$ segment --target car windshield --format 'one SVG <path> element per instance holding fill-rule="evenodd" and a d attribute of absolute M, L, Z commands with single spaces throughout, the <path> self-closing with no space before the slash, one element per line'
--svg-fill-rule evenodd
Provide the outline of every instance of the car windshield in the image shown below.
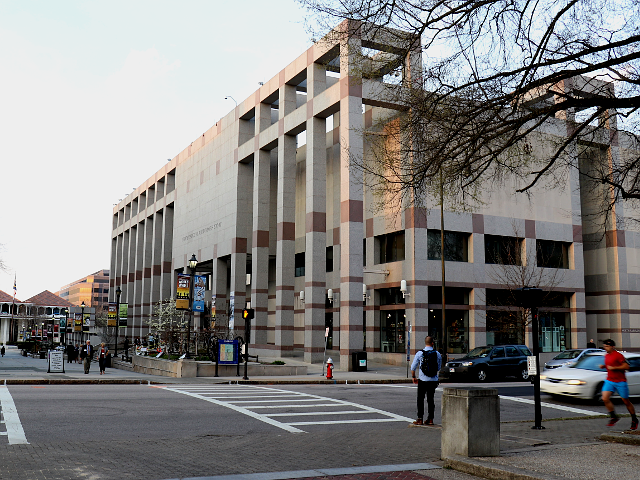
<path fill-rule="evenodd" d="M 601 355 L 585 355 L 574 365 L 570 368 L 576 368 L 588 370 L 599 371 L 604 371 L 604 369 L 600 368 L 600 365 L 604 364 L 604 357 Z"/>
<path fill-rule="evenodd" d="M 485 357 L 488 355 L 492 348 L 493 347 L 488 347 L 484 346 L 486 347 L 477 347 L 470 351 L 467 355 L 468 358 L 472 358 Z"/>
<path fill-rule="evenodd" d="M 576 357 L 580 354 L 581 350 L 566 350 L 555 357 L 553 358 L 558 360 L 562 359 L 572 359 Z"/>

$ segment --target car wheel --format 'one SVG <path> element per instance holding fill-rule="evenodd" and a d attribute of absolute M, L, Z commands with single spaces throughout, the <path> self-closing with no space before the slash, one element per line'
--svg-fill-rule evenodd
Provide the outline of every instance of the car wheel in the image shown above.
<path fill-rule="evenodd" d="M 477 380 L 481 382 L 485 382 L 488 380 L 488 376 L 486 370 L 482 368 L 480 368 L 477 372 L 476 376 Z"/>
<path fill-rule="evenodd" d="M 523 367 L 521 371 L 521 375 L 520 376 L 522 381 L 528 381 L 530 378 L 527 367 Z"/>
<path fill-rule="evenodd" d="M 603 381 L 596 386 L 594 393 L 592 397 L 593 402 L 597 404 L 603 404 L 602 397 L 602 393 Z"/>

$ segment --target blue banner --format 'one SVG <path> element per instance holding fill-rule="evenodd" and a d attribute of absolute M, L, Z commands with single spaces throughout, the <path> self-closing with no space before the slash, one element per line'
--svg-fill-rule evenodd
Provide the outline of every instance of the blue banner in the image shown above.
<path fill-rule="evenodd" d="M 195 312 L 204 312 L 204 307 L 206 284 L 206 277 L 202 276 L 194 275 L 193 295 L 193 299 L 192 310 Z"/>

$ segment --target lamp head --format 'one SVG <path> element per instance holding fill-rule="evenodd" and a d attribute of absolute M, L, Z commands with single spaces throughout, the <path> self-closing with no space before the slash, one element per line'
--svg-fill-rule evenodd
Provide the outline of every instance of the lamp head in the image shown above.
<path fill-rule="evenodd" d="M 192 254 L 192 256 L 188 263 L 191 270 L 195 270 L 196 267 L 198 262 L 197 258 L 196 258 L 195 254 Z"/>

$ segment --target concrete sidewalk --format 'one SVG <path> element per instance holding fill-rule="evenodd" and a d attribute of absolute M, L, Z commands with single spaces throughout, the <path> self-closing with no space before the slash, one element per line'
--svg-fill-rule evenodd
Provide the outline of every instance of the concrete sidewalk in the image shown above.
<path fill-rule="evenodd" d="M 623 418 L 613 430 L 606 428 L 605 407 L 593 407 L 602 411 L 603 417 L 581 417 L 570 419 L 551 419 L 543 421 L 544 430 L 531 430 L 532 422 L 501 422 L 501 453 L 499 457 L 449 459 L 434 463 L 435 469 L 410 469 L 419 478 L 443 480 L 465 480 L 477 478 L 524 480 L 590 479 L 614 478 L 618 480 L 637 480 L 640 476 L 640 436 L 638 432 L 624 431 L 630 424 L 630 418 Z M 81 364 L 65 363 L 65 373 L 47 374 L 47 360 L 20 356 L 18 349 L 9 347 L 4 358 L 0 359 L 0 385 L 40 383 L 73 384 L 81 383 L 118 384 L 137 383 L 186 384 L 243 383 L 242 377 L 219 377 L 175 378 L 140 374 L 115 368 L 107 369 L 107 375 L 99 375 L 97 362 L 92 363 L 90 374 L 85 375 Z M 335 372 L 335 379 L 329 383 L 355 384 L 408 382 L 405 366 L 378 365 L 370 363 L 367 372 Z M 309 365 L 296 358 L 283 358 L 287 364 L 299 364 L 308 366 L 308 375 L 291 377 L 253 377 L 248 382 L 265 384 L 284 383 L 295 384 L 329 382 L 322 376 L 322 365 Z M 376 480 L 389 480 L 402 477 L 393 469 L 388 472 L 376 472 Z M 286 476 L 289 472 L 266 472 L 264 480 L 271 478 L 302 478 L 299 476 Z M 438 428 L 424 428 L 425 435 L 441 435 Z M 338 480 L 348 480 L 343 475 L 327 475 Z M 619 414 L 625 410 L 619 403 L 616 408 Z M 355 478 L 349 480 L 373 480 L 369 477 Z M 361 471 L 362 475 L 371 475 L 369 471 Z M 268 362 L 278 359 L 260 358 Z M 313 473 L 309 476 L 316 478 L 317 474 Z"/>

